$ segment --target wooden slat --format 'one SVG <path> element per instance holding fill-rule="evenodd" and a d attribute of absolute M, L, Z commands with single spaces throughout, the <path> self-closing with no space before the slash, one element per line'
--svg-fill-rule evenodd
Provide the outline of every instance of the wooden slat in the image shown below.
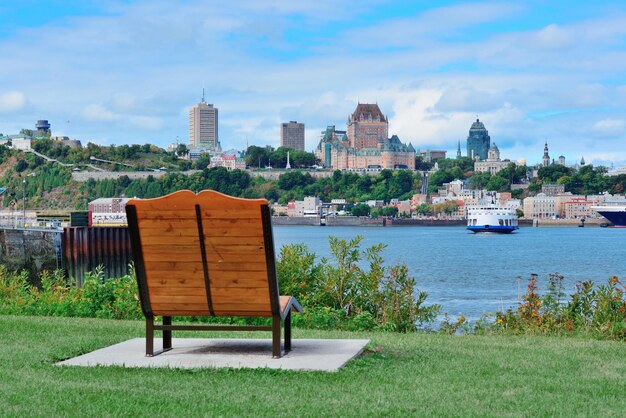
<path fill-rule="evenodd" d="M 202 262 L 201 255 L 198 249 L 194 252 L 173 252 L 175 251 L 164 252 L 160 251 L 158 252 L 146 250 L 144 248 L 143 258 L 144 256 L 144 262 L 156 262 L 171 259 L 175 259 L 182 262 Z"/>
<path fill-rule="evenodd" d="M 266 271 L 266 265 L 264 262 L 258 263 L 249 262 L 242 260 L 239 262 L 212 262 L 208 263 L 209 272 L 211 273 L 215 271 L 241 271 L 243 276 L 249 271 L 257 271 L 261 272 Z"/>
<path fill-rule="evenodd" d="M 247 260 L 260 261 L 265 260 L 265 254 L 264 247 L 259 245 L 217 245 L 211 244 L 207 252 L 207 258 L 209 261 L 224 260 Z M 179 254 L 195 253 L 200 254 L 199 249 L 199 244 L 192 244 L 184 243 L 180 245 L 173 243 L 150 243 L 143 246 L 143 252 L 155 254 L 159 253 L 167 255 L 169 258 Z"/>
<path fill-rule="evenodd" d="M 245 304 L 233 302 L 232 303 L 220 302 L 221 303 L 214 302 L 213 304 L 214 310 L 219 311 L 229 311 L 233 312 L 242 311 L 270 312 L 271 312 L 271 308 L 268 297 L 267 303 L 245 303 Z"/>
<path fill-rule="evenodd" d="M 169 294 L 167 295 L 155 294 L 152 292 L 150 292 L 150 299 L 152 304 L 156 306 L 162 303 L 169 304 L 204 304 L 204 308 L 208 307 L 207 299 L 205 294 L 188 295 L 173 295 Z"/>
<path fill-rule="evenodd" d="M 208 306 L 206 301 L 203 303 L 191 303 L 187 302 L 173 303 L 162 302 L 158 303 L 153 303 L 151 302 L 153 310 L 160 309 L 166 309 L 174 312 L 178 310 L 183 311 L 203 310 L 207 310 Z"/>
<path fill-rule="evenodd" d="M 242 295 L 233 295 L 228 298 L 215 299 L 212 306 L 216 309 L 226 309 L 226 307 L 231 308 L 235 306 L 242 308 L 238 310 L 246 310 L 245 307 L 252 306 L 257 307 L 262 306 L 268 309 L 270 308 L 268 297 L 268 291 L 266 290 L 264 295 L 266 300 L 262 301 L 259 297 L 254 296 L 246 297 Z M 202 304 L 206 307 L 208 306 L 207 302 L 206 295 L 158 295 L 150 293 L 150 296 L 152 304 L 161 306 L 161 304 Z"/>
<path fill-rule="evenodd" d="M 260 212 L 259 208 L 247 209 L 230 209 L 232 210 L 204 208 L 201 207 L 201 214 L 204 220 L 208 222 L 215 221 L 222 221 L 226 222 L 231 221 L 250 221 L 257 220 L 260 216 Z M 195 208 L 190 208 L 173 211 L 168 209 L 154 210 L 144 210 L 138 215 L 139 219 L 152 220 L 171 220 L 195 218 L 196 214 Z"/>
<path fill-rule="evenodd" d="M 254 271 L 244 275 L 238 272 L 233 272 L 225 271 L 214 275 L 211 279 L 212 286 L 225 288 L 240 287 L 266 287 L 268 284 L 267 272 L 258 273 Z M 148 281 L 150 288 L 159 287 L 167 288 L 168 287 L 204 287 L 204 278 L 200 275 L 193 277 L 182 272 L 173 272 L 170 274 L 156 277 Z"/>
<path fill-rule="evenodd" d="M 240 296 L 247 299 L 256 298 L 260 300 L 267 300 L 269 295 L 269 291 L 267 286 L 259 288 L 249 287 L 242 287 L 235 290 L 231 288 L 225 287 L 215 287 L 211 286 L 211 294 L 216 300 L 219 299 L 224 298 L 224 300 L 231 300 L 235 298 Z"/>
<path fill-rule="evenodd" d="M 260 303 L 249 303 L 244 305 L 236 303 L 224 303 L 214 304 L 215 309 L 217 310 L 233 312 L 266 312 L 271 311 L 269 300 L 266 304 Z M 153 310 L 167 310 L 172 312 L 181 311 L 197 311 L 207 310 L 207 303 L 195 303 L 183 302 L 173 303 L 161 302 L 159 303 L 152 303 Z"/>
<path fill-rule="evenodd" d="M 139 225 L 141 230 L 148 229 L 160 229 L 164 227 L 171 230 L 188 228 L 197 231 L 196 215 L 194 213 L 192 218 L 191 216 L 177 219 L 153 219 L 139 218 Z M 217 220 L 207 220 L 203 219 L 203 226 L 206 232 L 218 228 L 229 228 L 235 230 L 243 229 L 248 230 L 256 230 L 262 232 L 262 225 L 259 217 L 259 220 L 253 219 L 243 219 Z"/>
<path fill-rule="evenodd" d="M 153 310 L 153 314 L 160 316 L 211 316 L 211 313 L 207 310 L 186 310 L 188 311 L 178 310 L 174 311 L 165 309 L 161 309 L 157 310 Z M 214 312 L 216 316 L 235 316 L 258 317 L 271 317 L 273 313 L 265 311 L 231 311 L 219 310 Z"/>
<path fill-rule="evenodd" d="M 190 273 L 203 273 L 203 266 L 201 261 L 197 262 L 169 261 L 160 261 L 156 262 L 152 262 L 146 265 L 146 272 L 149 274 L 156 274 L 160 273 L 182 271 Z"/>
<path fill-rule="evenodd" d="M 140 231 L 140 236 L 142 241 L 142 245 L 166 245 L 169 243 L 172 247 L 177 246 L 181 246 L 199 245 L 199 239 L 197 231 L 193 234 L 191 231 L 183 233 L 175 232 L 177 233 L 166 234 L 152 230 Z M 243 237 L 213 236 L 205 236 L 205 245 L 210 245 L 215 249 L 235 247 L 240 247 L 244 250 L 249 246 L 255 246 L 259 250 L 263 250 L 264 246 L 264 242 L 262 236 Z"/>
<path fill-rule="evenodd" d="M 180 271 L 192 274 L 204 273 L 202 263 L 187 262 L 179 261 L 161 261 L 150 263 L 149 267 L 145 267 L 149 278 L 166 276 L 173 272 Z M 225 272 L 238 272 L 240 277 L 245 277 L 251 274 L 258 276 L 266 272 L 265 265 L 258 263 L 254 264 L 240 263 L 237 267 L 237 263 L 209 263 L 209 275 Z"/>
<path fill-rule="evenodd" d="M 192 286 L 177 287 L 151 286 L 149 289 L 149 293 L 151 296 L 165 296 L 170 295 L 174 296 L 191 295 L 203 295 L 206 301 L 206 291 L 204 286 L 200 287 L 190 287 Z"/>
<path fill-rule="evenodd" d="M 163 229 L 152 229 L 148 228 L 144 229 L 139 226 L 139 234 L 141 237 L 142 244 L 144 240 L 149 243 L 151 238 L 165 238 L 171 241 L 175 239 L 184 238 L 188 238 L 192 243 L 194 239 L 198 241 L 198 229 L 197 225 L 195 229 L 190 226 L 189 228 L 182 228 L 175 230 L 170 231 L 166 231 Z M 161 240 L 160 242 L 166 242 Z"/>

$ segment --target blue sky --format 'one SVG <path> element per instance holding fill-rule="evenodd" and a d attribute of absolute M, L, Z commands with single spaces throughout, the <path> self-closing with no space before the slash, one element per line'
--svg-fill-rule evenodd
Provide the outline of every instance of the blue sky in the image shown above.
<path fill-rule="evenodd" d="M 219 134 L 223 148 L 244 148 L 246 143 L 278 146 L 280 121 L 297 120 L 306 124 L 306 148 L 316 147 L 321 129 L 334 124 L 341 130 L 358 102 L 376 102 L 390 119 L 390 132 L 420 149 L 447 149 L 455 155 L 459 139 L 463 150 L 469 126 L 479 116 L 505 159 L 539 162 L 547 140 L 553 158 L 563 154 L 569 164 L 584 158 L 597 164 L 626 164 L 626 4 L 620 1 L 427 1 L 413 2 L 370 0 L 356 2 L 339 0 L 243 1 L 122 1 L 26 0 L 0 3 L 0 133 L 16 133 L 22 128 L 33 128 L 37 119 L 49 119 L 54 133 L 101 144 L 154 143 L 162 147 L 175 141 L 188 142 L 188 108 L 199 101 L 204 87 L 207 101 L 220 109 Z"/>

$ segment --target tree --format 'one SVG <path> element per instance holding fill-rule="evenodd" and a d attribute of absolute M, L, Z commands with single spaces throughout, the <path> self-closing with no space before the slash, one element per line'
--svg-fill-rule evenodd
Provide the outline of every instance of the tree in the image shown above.
<path fill-rule="evenodd" d="M 245 157 L 246 164 L 250 167 L 258 167 L 260 168 L 266 166 L 269 162 L 267 149 L 252 145 L 246 151 Z"/>
<path fill-rule="evenodd" d="M 352 208 L 351 212 L 353 216 L 368 216 L 370 213 L 370 206 L 364 203 L 358 203 Z"/>
<path fill-rule="evenodd" d="M 210 163 L 210 157 L 208 153 L 206 153 L 201 155 L 198 159 L 193 162 L 193 167 L 200 170 L 204 169 L 208 167 Z"/>
<path fill-rule="evenodd" d="M 416 156 L 415 159 L 415 169 L 418 171 L 426 171 L 431 170 L 434 164 L 430 162 L 426 162 L 422 156 Z"/>
<path fill-rule="evenodd" d="M 185 155 L 189 152 L 187 146 L 184 144 L 178 144 L 175 150 L 176 155 L 180 156 L 184 156 Z"/>

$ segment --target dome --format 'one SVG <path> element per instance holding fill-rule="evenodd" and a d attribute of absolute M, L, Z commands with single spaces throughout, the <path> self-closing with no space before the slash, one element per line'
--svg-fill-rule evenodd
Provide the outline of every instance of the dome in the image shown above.
<path fill-rule="evenodd" d="M 526 165 L 527 161 L 525 157 L 521 157 L 518 161 L 518 164 L 521 165 Z"/>

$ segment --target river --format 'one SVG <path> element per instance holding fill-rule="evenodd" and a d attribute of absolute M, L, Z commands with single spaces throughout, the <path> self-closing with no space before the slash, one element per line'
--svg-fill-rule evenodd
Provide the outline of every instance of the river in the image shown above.
<path fill-rule="evenodd" d="M 517 307 L 526 287 L 531 273 L 537 273 L 540 294 L 545 292 L 549 274 L 557 272 L 565 276 L 565 290 L 571 294 L 577 281 L 592 280 L 598 284 L 606 283 L 608 278 L 615 275 L 622 278 L 626 270 L 626 229 L 587 227 L 525 227 L 510 235 L 486 234 L 474 234 L 461 227 L 326 227 L 304 226 L 274 226 L 274 235 L 276 251 L 286 244 L 303 243 L 319 257 L 330 256 L 328 241 L 330 235 L 348 239 L 360 234 L 364 237 L 362 249 L 381 242 L 388 245 L 383 254 L 388 264 L 403 263 L 408 266 L 417 283 L 417 288 L 428 292 L 427 304 L 441 304 L 444 311 L 452 316 L 462 314 L 471 320 L 476 320 L 484 313 Z"/>

